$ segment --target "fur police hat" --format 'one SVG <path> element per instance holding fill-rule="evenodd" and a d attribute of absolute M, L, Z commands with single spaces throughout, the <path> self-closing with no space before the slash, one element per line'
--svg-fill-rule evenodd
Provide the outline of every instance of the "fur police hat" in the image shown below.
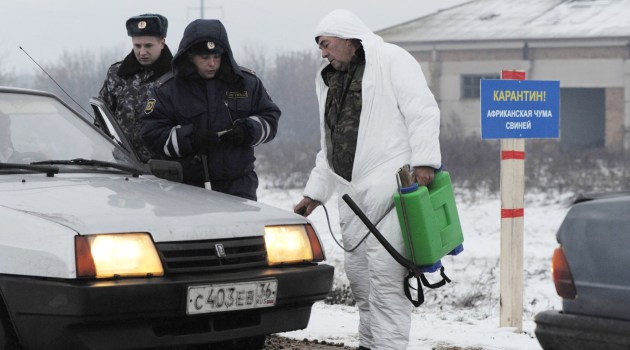
<path fill-rule="evenodd" d="M 224 48 L 217 43 L 212 40 L 203 40 L 191 46 L 187 53 L 194 55 L 217 54 L 222 54 L 225 52 Z"/>
<path fill-rule="evenodd" d="M 164 16 L 157 14 L 144 14 L 132 17 L 127 20 L 126 25 L 128 35 L 132 37 L 139 36 L 149 36 L 166 37 L 168 24 L 168 20 Z"/>

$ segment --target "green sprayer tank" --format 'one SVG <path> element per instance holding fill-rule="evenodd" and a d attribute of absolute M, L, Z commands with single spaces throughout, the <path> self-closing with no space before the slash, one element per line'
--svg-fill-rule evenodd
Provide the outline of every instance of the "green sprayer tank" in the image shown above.
<path fill-rule="evenodd" d="M 407 187 L 401 187 L 399 192 L 394 195 L 394 200 L 404 240 L 407 257 L 419 266 L 428 268 L 427 272 L 432 272 L 441 266 L 441 258 L 448 254 L 455 255 L 463 250 L 463 236 L 455 201 L 450 176 L 447 171 L 438 171 L 433 181 L 429 186 L 419 186 L 415 183 Z"/>

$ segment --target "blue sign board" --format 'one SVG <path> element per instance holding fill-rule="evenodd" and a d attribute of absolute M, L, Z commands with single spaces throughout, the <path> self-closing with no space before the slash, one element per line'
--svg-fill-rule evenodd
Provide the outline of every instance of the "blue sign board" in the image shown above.
<path fill-rule="evenodd" d="M 560 96 L 560 86 L 559 81 L 512 80 L 481 80 L 480 92 L 481 96 L 481 127 L 482 139 L 554 138 L 559 138 Z"/>

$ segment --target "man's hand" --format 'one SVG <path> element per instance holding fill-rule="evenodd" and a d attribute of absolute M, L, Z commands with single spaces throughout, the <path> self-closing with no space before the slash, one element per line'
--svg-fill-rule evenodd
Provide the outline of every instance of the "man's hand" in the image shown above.
<path fill-rule="evenodd" d="M 413 169 L 413 176 L 416 182 L 421 186 L 428 186 L 433 180 L 435 176 L 435 169 L 431 167 L 425 166 L 414 166 Z"/>
<path fill-rule="evenodd" d="M 231 130 L 225 133 L 220 137 L 221 141 L 227 143 L 235 145 L 241 145 L 247 143 L 249 138 L 249 134 L 247 126 L 245 123 L 236 123 Z"/>
<path fill-rule="evenodd" d="M 220 141 L 218 134 L 214 132 L 206 130 L 195 130 L 193 133 L 193 145 L 195 149 L 203 148 L 218 144 Z"/>
<path fill-rule="evenodd" d="M 293 209 L 295 213 L 299 214 L 306 217 L 310 215 L 317 206 L 321 205 L 321 201 L 314 200 L 308 197 L 304 197 L 299 203 L 295 205 Z"/>

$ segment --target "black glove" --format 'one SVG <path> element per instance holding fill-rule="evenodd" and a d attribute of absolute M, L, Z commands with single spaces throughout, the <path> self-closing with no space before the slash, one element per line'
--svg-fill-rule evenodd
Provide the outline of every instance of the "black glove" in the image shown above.
<path fill-rule="evenodd" d="M 221 141 L 227 143 L 234 145 L 240 145 L 245 144 L 250 142 L 250 137 L 246 123 L 235 123 L 233 128 L 224 134 L 220 136 Z"/>
<path fill-rule="evenodd" d="M 214 132 L 206 130 L 194 130 L 192 136 L 194 149 L 198 149 L 208 147 L 218 144 L 220 141 L 218 134 Z"/>

